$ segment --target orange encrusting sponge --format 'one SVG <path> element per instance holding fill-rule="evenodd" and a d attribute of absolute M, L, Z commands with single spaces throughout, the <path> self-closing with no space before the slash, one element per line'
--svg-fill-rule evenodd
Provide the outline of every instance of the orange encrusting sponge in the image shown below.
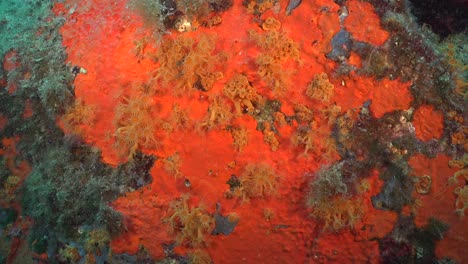
<path fill-rule="evenodd" d="M 433 106 L 427 105 L 423 105 L 416 109 L 413 118 L 413 123 L 415 130 L 416 135 L 419 139 L 423 141 L 427 141 L 433 139 L 438 139 L 442 136 L 444 125 L 444 119 L 442 113 L 436 110 Z"/>
<path fill-rule="evenodd" d="M 335 200 L 334 206 L 343 212 L 337 217 L 349 217 L 340 234 L 317 234 L 319 220 L 313 218 L 305 202 L 306 187 L 321 165 L 331 163 L 339 159 L 332 133 L 333 125 L 338 115 L 358 109 L 368 100 L 373 100 L 370 109 L 375 118 L 392 111 L 408 109 L 412 99 L 408 83 L 385 79 L 381 80 L 352 73 L 346 77 L 333 74 L 338 65 L 324 56 L 331 51 L 331 40 L 341 27 L 336 4 L 331 0 L 304 1 L 289 17 L 284 14 L 285 1 L 280 1 L 280 6 L 268 5 L 244 7 L 241 0 L 235 0 L 232 8 L 218 16 L 221 22 L 206 28 L 200 27 L 195 31 L 182 33 L 174 31 L 157 39 L 133 10 L 126 8 L 126 1 L 83 1 L 69 0 L 56 4 L 55 12 L 68 18 L 61 30 L 70 63 L 85 68 L 88 74 L 79 74 L 75 81 L 76 104 L 63 118 L 65 132 L 81 134 L 86 142 L 100 148 L 104 162 L 115 166 L 127 160 L 137 150 L 160 157 L 151 170 L 153 183 L 119 198 L 111 205 L 123 214 L 127 231 L 111 241 L 112 252 L 136 254 L 141 245 L 155 258 L 165 257 L 162 245 L 177 241 L 176 253 L 207 252 L 215 263 L 262 263 L 304 263 L 328 256 L 342 263 L 351 260 L 377 262 L 378 242 L 368 240 L 389 233 L 396 218 L 395 213 L 376 211 L 369 202 L 379 182 L 377 175 L 370 178 L 371 190 L 350 201 Z M 354 0 L 347 3 L 350 13 L 344 25 L 355 39 L 381 46 L 390 35 L 380 27 L 378 18 L 370 4 Z M 211 236 L 207 230 L 213 225 L 210 216 L 216 212 L 218 202 L 222 205 L 219 214 L 237 216 L 239 221 L 234 231 L 228 235 Z M 232 191 L 227 183 L 232 175 L 238 177 L 241 187 Z M 356 235 L 348 229 L 352 224 L 363 239 L 356 243 Z M 362 32 L 362 22 L 369 26 L 369 32 Z M 361 59 L 354 57 L 353 61 L 358 67 Z M 88 116 L 88 109 L 96 109 L 93 115 Z M 260 11 L 258 17 L 248 13 Z M 188 193 L 191 197 L 177 201 Z M 372 230 L 361 228 L 372 224 Z"/>

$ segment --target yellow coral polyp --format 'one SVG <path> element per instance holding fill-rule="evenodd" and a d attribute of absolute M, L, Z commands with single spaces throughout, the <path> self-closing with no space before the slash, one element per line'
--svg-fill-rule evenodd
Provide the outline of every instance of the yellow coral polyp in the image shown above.
<path fill-rule="evenodd" d="M 274 120 L 276 125 L 280 127 L 282 127 L 288 124 L 286 120 L 286 116 L 282 113 L 280 112 L 276 112 L 274 115 Z"/>
<path fill-rule="evenodd" d="M 237 114 L 240 115 L 245 112 L 251 113 L 252 115 L 255 109 L 255 106 L 259 101 L 261 97 L 250 84 L 246 76 L 242 74 L 236 74 L 228 81 L 224 87 L 223 92 L 234 104 Z"/>
<path fill-rule="evenodd" d="M 450 168 L 454 168 L 463 169 L 465 166 L 465 162 L 461 160 L 450 160 L 448 164 Z"/>
<path fill-rule="evenodd" d="M 463 169 L 454 173 L 453 176 L 448 179 L 449 183 L 454 184 L 456 184 L 458 181 L 459 176 L 461 178 L 463 179 L 461 180 L 468 181 L 468 169 Z"/>
<path fill-rule="evenodd" d="M 296 120 L 300 123 L 305 122 L 309 122 L 313 121 L 313 111 L 304 105 L 300 104 L 296 104 L 294 107 L 295 115 Z"/>
<path fill-rule="evenodd" d="M 264 142 L 268 143 L 269 144 L 272 151 L 276 151 L 279 147 L 279 142 L 275 135 L 275 133 L 272 129 L 270 124 L 269 123 L 265 123 L 265 126 L 263 132 L 264 138 Z"/>
<path fill-rule="evenodd" d="M 116 129 L 114 134 L 115 138 L 115 148 L 118 149 L 122 157 L 133 155 L 139 147 L 143 147 L 147 148 L 156 147 L 158 142 L 156 138 L 156 129 L 160 121 L 153 117 L 154 105 L 146 94 L 142 93 L 138 93 L 131 96 L 123 97 L 122 103 L 117 106 L 114 122 Z"/>
<path fill-rule="evenodd" d="M 220 80 L 223 77 L 222 72 L 216 69 L 225 59 L 224 53 L 215 53 L 215 37 L 208 35 L 201 35 L 197 43 L 191 38 L 181 36 L 177 38 L 173 39 L 168 38 L 163 41 L 156 55 L 155 59 L 160 63 L 160 67 L 156 71 L 155 80 L 161 81 L 164 86 L 171 90 L 174 95 L 181 96 L 190 93 L 195 88 L 205 91 L 210 90 L 216 81 Z"/>
<path fill-rule="evenodd" d="M 172 155 L 164 159 L 164 168 L 166 172 L 170 175 L 174 176 L 176 178 L 182 177 L 182 172 L 180 171 L 181 163 L 181 159 L 179 153 L 178 154 L 177 152 Z"/>
<path fill-rule="evenodd" d="M 364 213 L 363 203 L 362 199 L 358 196 L 351 198 L 344 195 L 337 195 L 325 198 L 323 197 L 310 198 L 307 205 L 312 209 L 311 216 L 323 223 L 323 229 L 336 232 L 346 228 L 352 228 L 361 220 Z"/>
<path fill-rule="evenodd" d="M 183 196 L 182 198 L 171 203 L 170 208 L 171 206 L 172 215 L 166 220 L 170 225 L 171 230 L 176 234 L 177 241 L 182 244 L 185 243 L 193 247 L 202 246 L 207 242 L 205 238 L 214 227 L 214 219 L 202 206 L 194 207 L 190 207 L 188 202 L 189 200 L 189 196 Z"/>
<path fill-rule="evenodd" d="M 412 178 L 414 185 L 416 191 L 420 194 L 428 194 L 430 191 L 432 183 L 432 178 L 428 175 L 422 175 L 424 176 L 414 177 Z"/>
<path fill-rule="evenodd" d="M 236 194 L 246 201 L 252 198 L 264 198 L 272 195 L 276 193 L 278 188 L 279 178 L 276 174 L 271 166 L 267 164 L 250 164 L 245 167 L 243 172 L 240 177 L 241 186 Z"/>
<path fill-rule="evenodd" d="M 316 147 L 315 139 L 318 137 L 317 132 L 315 128 L 317 127 L 316 122 L 311 122 L 309 127 L 303 127 L 299 128 L 291 138 L 291 141 L 294 146 L 300 146 L 304 147 L 304 152 L 302 154 L 307 155 L 310 150 L 314 150 Z"/>
<path fill-rule="evenodd" d="M 272 55 L 275 62 L 284 62 L 289 59 L 297 61 L 300 59 L 299 46 L 283 32 L 273 31 L 266 32 L 262 34 L 258 33 L 254 31 L 250 31 L 250 36 L 257 44 L 261 49 Z"/>
<path fill-rule="evenodd" d="M 262 29 L 266 31 L 277 30 L 279 30 L 281 27 L 281 22 L 276 19 L 273 17 L 269 17 L 265 19 L 265 20 L 262 24 Z"/>
<path fill-rule="evenodd" d="M 172 111 L 169 119 L 169 123 L 172 124 L 173 128 L 178 129 L 188 129 L 191 124 L 187 109 L 182 109 L 179 104 L 174 104 L 172 108 Z"/>
<path fill-rule="evenodd" d="M 266 0 L 262 1 L 252 0 L 246 4 L 247 10 L 248 13 L 253 14 L 261 14 L 263 13 L 274 6 L 277 2 L 277 0 Z"/>
<path fill-rule="evenodd" d="M 157 125 L 157 123 L 153 117 L 152 112 L 153 112 L 152 105 L 148 97 L 142 94 L 129 97 L 124 97 L 122 103 L 117 106 L 114 122 L 116 129 L 114 136 L 115 136 L 115 146 L 119 151 L 122 156 L 132 156 L 139 147 L 146 147 L 147 148 L 156 146 L 157 142 L 155 132 Z"/>
<path fill-rule="evenodd" d="M 217 95 L 210 99 L 210 105 L 208 109 L 208 113 L 204 120 L 199 124 L 199 128 L 208 130 L 218 126 L 227 125 L 231 119 L 232 115 L 231 110 L 229 106 L 221 96 Z"/>
<path fill-rule="evenodd" d="M 231 134 L 233 138 L 233 144 L 236 150 L 240 152 L 247 146 L 248 142 L 248 133 L 247 129 L 243 127 L 238 127 L 240 128 L 234 128 L 231 130 Z"/>
<path fill-rule="evenodd" d="M 468 186 L 465 186 L 461 187 L 457 187 L 454 191 L 454 193 L 457 195 L 457 199 L 455 203 L 456 213 L 457 213 L 461 216 L 465 216 L 465 211 L 468 207 Z"/>
<path fill-rule="evenodd" d="M 216 26 L 222 23 L 222 17 L 218 15 L 214 15 L 214 16 L 208 19 L 206 23 L 207 28 L 208 27 L 211 27 Z"/>
<path fill-rule="evenodd" d="M 337 118 L 341 113 L 341 107 L 335 104 L 333 104 L 327 107 L 328 108 L 323 109 L 320 111 L 321 113 L 327 121 L 328 125 L 330 126 L 334 125 Z"/>
<path fill-rule="evenodd" d="M 262 34 L 250 30 L 250 38 L 255 41 L 262 51 L 255 60 L 258 68 L 258 73 L 264 80 L 273 92 L 277 94 L 280 94 L 287 90 L 288 85 L 288 81 L 292 72 L 287 70 L 283 65 L 285 63 L 289 60 L 300 62 L 299 46 L 283 32 L 273 31 L 269 31 Z"/>
<path fill-rule="evenodd" d="M 196 84 L 200 86 L 195 88 L 197 88 L 203 91 L 209 91 L 213 87 L 216 82 L 220 80 L 224 77 L 223 73 L 218 71 L 214 72 L 207 71 L 207 70 L 203 68 L 199 68 L 201 69 L 198 69 L 197 73 L 199 76 L 199 82 Z"/>
<path fill-rule="evenodd" d="M 334 94 L 334 85 L 329 81 L 328 76 L 326 73 L 321 73 L 315 75 L 312 81 L 308 86 L 306 91 L 306 95 L 311 98 L 319 101 L 328 102 L 330 101 Z"/>
<path fill-rule="evenodd" d="M 196 250 L 188 252 L 187 255 L 189 259 L 189 263 L 192 264 L 212 264 L 213 262 L 209 254 L 209 253 L 204 250 L 200 249 L 196 249 Z"/>

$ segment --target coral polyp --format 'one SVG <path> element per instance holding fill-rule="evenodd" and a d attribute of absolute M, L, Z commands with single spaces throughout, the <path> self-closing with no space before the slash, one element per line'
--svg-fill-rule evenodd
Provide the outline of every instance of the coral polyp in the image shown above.
<path fill-rule="evenodd" d="M 245 201 L 255 198 L 266 198 L 276 194 L 278 189 L 279 181 L 279 177 L 269 164 L 248 164 L 243 170 L 240 176 L 240 187 L 236 190 L 235 194 L 239 196 Z"/>
<path fill-rule="evenodd" d="M 136 93 L 127 97 L 123 97 L 122 102 L 116 109 L 115 120 L 114 118 L 115 127 L 115 131 L 114 135 L 115 139 L 115 147 L 122 157 L 130 157 L 136 153 L 137 149 L 142 147 L 147 148 L 153 148 L 157 146 L 158 142 L 155 131 L 160 122 L 153 114 L 155 105 L 147 95 L 143 93 Z"/>
<path fill-rule="evenodd" d="M 194 207 L 189 204 L 189 196 L 184 196 L 177 200 L 172 202 L 170 206 L 170 216 L 165 221 L 169 224 L 170 228 L 176 235 L 176 239 L 178 243 L 190 245 L 192 247 L 196 247 L 206 245 L 207 236 L 214 227 L 214 218 L 202 206 Z"/>

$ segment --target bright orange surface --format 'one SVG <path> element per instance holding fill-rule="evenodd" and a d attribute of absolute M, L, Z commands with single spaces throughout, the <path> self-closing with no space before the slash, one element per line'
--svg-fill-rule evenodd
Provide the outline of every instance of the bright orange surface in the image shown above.
<path fill-rule="evenodd" d="M 343 78 L 343 83 L 335 85 L 335 98 L 342 111 L 360 107 L 364 104 L 364 102 L 370 99 L 372 102 L 370 109 L 374 117 L 381 118 L 385 113 L 397 110 L 405 110 L 409 108 L 412 100 L 412 96 L 409 90 L 410 83 L 402 83 L 397 80 L 388 80 L 390 79 L 376 80 L 371 78 L 367 78 L 351 73 L 349 77 Z"/>
<path fill-rule="evenodd" d="M 362 225 L 376 226 L 368 233 L 359 235 L 366 238 L 357 243 L 356 235 L 347 230 L 342 233 L 317 235 L 317 223 L 311 218 L 305 207 L 304 195 L 313 174 L 321 165 L 332 163 L 337 157 L 336 153 L 328 159 L 324 158 L 320 149 L 312 150 L 304 157 L 304 149 L 292 144 L 291 137 L 298 126 L 297 122 L 281 128 L 276 136 L 280 144 L 275 153 L 264 140 L 262 132 L 255 129 L 257 122 L 249 115 L 236 116 L 231 123 L 248 129 L 248 144 L 242 152 L 234 150 L 232 135 L 226 130 L 218 128 L 199 133 L 195 128 L 207 113 L 210 98 L 221 93 L 224 84 L 236 73 L 246 73 L 254 88 L 265 98 L 275 97 L 256 72 L 255 58 L 261 52 L 248 35 L 249 30 L 261 31 L 260 27 L 241 4 L 242 0 L 236 0 L 233 8 L 223 15 L 220 26 L 181 34 L 196 38 L 202 33 L 217 34 L 216 51 L 228 52 L 228 62 L 223 73 L 224 77 L 208 92 L 194 91 L 179 98 L 167 93 L 150 97 L 151 102 L 159 108 L 152 113 L 159 118 L 167 119 L 173 103 L 178 103 L 183 109 L 187 109 L 191 120 L 189 129 L 168 132 L 158 129 L 159 147 L 140 150 L 164 158 L 179 152 L 181 160 L 180 173 L 192 183 L 190 188 L 184 187 L 183 178 L 176 178 L 167 173 L 162 159 L 158 160 L 151 171 L 153 182 L 148 186 L 119 198 L 112 205 L 123 214 L 128 231 L 112 242 L 112 248 L 115 253 L 136 253 L 141 244 L 156 258 L 163 258 L 162 244 L 172 242 L 174 238 L 163 219 L 168 217 L 169 203 L 184 193 L 190 193 L 192 205 L 202 204 L 212 214 L 218 201 L 222 204 L 221 214 L 236 212 L 241 219 L 234 232 L 227 236 L 211 236 L 207 238 L 207 250 L 215 263 L 262 263 L 299 263 L 314 262 L 316 256 L 309 251 L 312 244 L 317 243 L 320 252 L 337 263 L 344 263 L 350 260 L 377 262 L 378 242 L 369 242 L 367 238 L 380 237 L 389 232 L 396 218 L 395 213 L 376 211 L 370 204 L 371 193 L 366 194 L 365 216 Z M 100 148 L 104 162 L 114 165 L 124 162 L 127 158 L 119 156 L 115 147 L 114 111 L 123 96 L 127 96 L 144 84 L 150 83 L 153 72 L 160 66 L 147 56 L 137 57 L 134 43 L 146 37 L 150 40 L 144 52 L 151 53 L 158 49 L 157 42 L 135 12 L 126 8 L 126 2 L 110 0 L 90 1 L 69 0 L 55 6 L 56 14 L 65 16 L 67 21 L 61 30 L 70 63 L 87 69 L 87 74 L 79 74 L 74 82 L 76 97 L 86 104 L 96 107 L 95 123 L 82 129 L 85 142 Z M 324 57 L 331 49 L 330 40 L 341 29 L 337 13 L 338 7 L 332 0 L 320 0 L 302 4 L 291 16 L 284 16 L 285 1 L 281 1 L 281 13 L 265 12 L 261 18 L 273 16 L 282 23 L 281 30 L 297 43 L 300 49 L 300 62 L 287 64 L 293 71 L 288 81 L 288 92 L 276 98 L 282 102 L 281 110 L 288 115 L 294 114 L 294 104 L 303 104 L 317 112 L 334 104 L 341 106 L 341 112 L 360 107 L 366 100 L 373 99 L 371 110 L 374 116 L 380 117 L 389 111 L 407 109 L 412 99 L 408 89 L 409 83 L 358 76 L 352 72 L 351 77 L 335 77 L 332 73 L 337 65 Z M 253 199 L 244 203 L 237 199 L 225 199 L 224 194 L 229 187 L 226 183 L 232 174 L 239 175 L 245 164 L 266 162 L 280 175 L 280 187 L 277 195 L 267 199 Z M 346 20 L 345 27 L 358 40 L 381 46 L 389 34 L 380 28 L 378 19 L 370 5 L 359 1 L 349 1 L 350 16 Z M 317 73 L 326 72 L 335 87 L 335 94 L 330 103 L 315 102 L 305 96 L 306 87 Z M 330 129 L 318 115 L 318 122 L 326 133 L 322 133 L 313 140 L 320 143 L 329 140 Z M 269 222 L 263 216 L 263 208 L 270 208 L 275 216 Z M 363 20 L 369 26 L 369 32 L 361 32 Z M 178 246 L 176 252 L 185 252 L 191 248 Z M 377 176 L 373 176 L 370 181 L 377 186 Z M 278 225 L 287 225 L 287 228 L 274 228 Z M 359 57 L 352 60 L 359 66 Z"/>
<path fill-rule="evenodd" d="M 410 104 L 412 100 L 412 96 L 409 90 L 410 83 L 402 83 L 398 81 L 394 81 L 386 79 L 381 80 L 383 81 L 378 82 L 373 91 L 374 91 L 372 103 L 370 109 L 374 116 L 378 118 L 382 117 L 385 113 L 390 112 L 396 110 L 406 110 L 410 108 Z"/>
<path fill-rule="evenodd" d="M 465 242 L 468 235 L 468 221 L 466 217 L 459 216 L 455 211 L 455 206 L 456 196 L 453 192 L 456 187 L 463 186 L 462 179 L 457 183 L 450 183 L 449 179 L 456 171 L 456 169 L 449 168 L 448 163 L 450 158 L 444 155 L 439 155 L 432 159 L 426 157 L 420 154 L 412 157 L 409 162 L 413 170 L 411 175 L 418 176 L 427 175 L 431 177 L 432 181 L 430 193 L 428 195 L 414 194 L 417 201 L 415 220 L 416 225 L 422 227 L 427 224 L 429 218 L 434 217 L 448 225 L 449 229 L 445 235 L 443 240 L 437 242 L 436 247 L 436 251 L 437 257 L 441 258 L 447 256 L 453 259 L 459 263 L 466 263 L 468 260 L 468 256 L 464 247 Z"/>
<path fill-rule="evenodd" d="M 357 0 L 351 0 L 347 1 L 347 5 L 349 14 L 345 21 L 345 27 L 351 34 L 355 39 L 362 42 L 366 42 L 373 45 L 378 46 L 383 44 L 389 38 L 389 33 L 380 27 L 380 19 L 374 10 L 373 6 L 369 3 L 363 1 Z"/>
<path fill-rule="evenodd" d="M 416 136 L 423 141 L 427 141 L 433 139 L 438 139 L 442 136 L 444 125 L 443 114 L 440 112 L 434 109 L 434 107 L 430 105 L 424 105 L 417 108 L 415 112 L 413 118 L 413 122 L 415 129 Z"/>

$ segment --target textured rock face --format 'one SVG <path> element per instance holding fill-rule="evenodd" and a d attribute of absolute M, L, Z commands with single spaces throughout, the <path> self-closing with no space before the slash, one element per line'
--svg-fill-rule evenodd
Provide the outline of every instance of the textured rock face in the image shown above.
<path fill-rule="evenodd" d="M 437 43 L 433 34 L 409 17 L 408 7 L 417 15 L 418 5 L 406 5 L 407 1 L 257 0 L 180 0 L 162 1 L 67 0 L 61 1 L 29 1 L 21 8 L 14 0 L 0 3 L 1 58 L 0 81 L 0 257 L 10 262 L 19 256 L 53 262 L 84 262 L 153 263 L 155 259 L 172 263 L 337 263 L 436 262 L 445 256 L 463 264 L 466 233 L 463 216 L 466 206 L 465 135 L 462 94 L 466 87 L 463 72 L 463 34 Z"/>

